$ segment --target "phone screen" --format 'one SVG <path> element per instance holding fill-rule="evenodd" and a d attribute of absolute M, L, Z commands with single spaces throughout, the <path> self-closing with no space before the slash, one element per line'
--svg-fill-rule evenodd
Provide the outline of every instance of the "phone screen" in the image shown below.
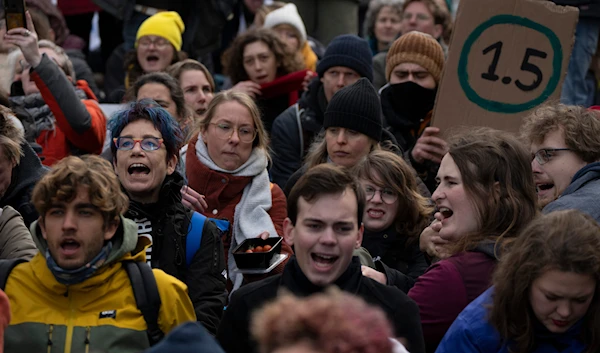
<path fill-rule="evenodd" d="M 26 28 L 25 11 L 25 4 L 24 0 L 4 0 L 5 13 L 7 30 L 15 28 Z"/>

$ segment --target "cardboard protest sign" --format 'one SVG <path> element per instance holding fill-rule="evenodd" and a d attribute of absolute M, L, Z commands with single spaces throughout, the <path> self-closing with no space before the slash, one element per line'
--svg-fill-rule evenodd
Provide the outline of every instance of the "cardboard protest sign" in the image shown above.
<path fill-rule="evenodd" d="M 579 11 L 573 7 L 558 6 L 547 0 L 461 0 L 449 54 L 438 92 L 432 125 L 446 131 L 450 126 L 463 125 L 486 126 L 509 131 L 517 131 L 523 117 L 546 100 L 559 100 L 562 84 L 568 66 Z"/>

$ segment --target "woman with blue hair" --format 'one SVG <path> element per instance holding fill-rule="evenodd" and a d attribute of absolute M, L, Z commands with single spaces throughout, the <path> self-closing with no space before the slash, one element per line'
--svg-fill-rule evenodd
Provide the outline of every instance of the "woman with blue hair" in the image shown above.
<path fill-rule="evenodd" d="M 129 109 L 117 112 L 109 124 L 109 130 L 113 139 L 111 146 L 114 169 L 130 200 L 130 205 L 125 217 L 132 219 L 138 224 L 138 236 L 150 238 L 152 245 L 146 249 L 147 262 L 154 268 L 159 268 L 183 281 L 187 285 L 198 319 L 210 332 L 215 333 L 219 324 L 227 295 L 225 288 L 226 281 L 222 274 L 225 269 L 223 246 L 220 233 L 214 223 L 209 221 L 200 223 L 191 220 L 204 217 L 185 207 L 182 203 L 181 188 L 185 185 L 182 176 L 175 170 L 178 159 L 178 152 L 183 140 L 183 134 L 178 124 L 167 111 L 151 100 L 143 100 L 131 104 Z M 189 242 L 194 233 L 200 244 Z"/>

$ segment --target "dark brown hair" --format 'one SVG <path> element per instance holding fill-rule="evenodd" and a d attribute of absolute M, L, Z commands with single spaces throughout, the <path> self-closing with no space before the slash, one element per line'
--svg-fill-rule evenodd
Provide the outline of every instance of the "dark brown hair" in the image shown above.
<path fill-rule="evenodd" d="M 365 196 L 362 188 L 352 173 L 341 167 L 330 164 L 320 164 L 308 170 L 296 183 L 292 189 L 288 198 L 287 208 L 289 218 L 294 226 L 296 223 L 298 212 L 298 201 L 301 198 L 310 203 L 316 200 L 323 195 L 333 195 L 342 193 L 349 188 L 354 192 L 357 202 L 357 223 L 359 227 L 361 226 L 365 204 Z"/>
<path fill-rule="evenodd" d="M 507 245 L 510 241 L 506 238 L 513 238 L 533 219 L 537 216 L 537 198 L 531 165 L 531 156 L 525 147 L 516 137 L 509 133 L 489 128 L 470 128 L 464 131 L 458 130 L 449 140 L 449 154 L 458 168 L 466 192 L 476 208 L 479 225 L 479 230 L 474 233 L 465 235 L 458 243 L 453 253 L 473 249 L 483 241 L 495 241 L 497 246 Z"/>
<path fill-rule="evenodd" d="M 600 226 L 592 217 L 577 210 L 567 210 L 554 212 L 536 219 L 529 224 L 513 244 L 511 251 L 502 258 L 493 277 L 494 288 L 493 301 L 489 314 L 489 321 L 498 331 L 502 339 L 509 342 L 509 350 L 513 353 L 532 352 L 536 344 L 535 327 L 536 319 L 529 300 L 532 283 L 546 272 L 552 270 L 588 275 L 594 278 L 596 282 L 595 294 L 583 320 L 581 339 L 586 347 L 585 353 L 600 352 Z"/>
<path fill-rule="evenodd" d="M 261 28 L 248 31 L 238 36 L 223 55 L 223 61 L 224 73 L 230 77 L 233 84 L 250 79 L 245 70 L 243 63 L 244 48 L 248 45 L 260 41 L 266 44 L 275 56 L 277 67 L 277 77 L 283 76 L 304 69 L 304 63 L 298 52 L 294 53 L 290 53 L 285 45 L 271 29 Z"/>
<path fill-rule="evenodd" d="M 376 150 L 368 154 L 355 168 L 354 171 L 358 178 L 367 179 L 381 187 L 390 187 L 398 196 L 398 211 L 395 217 L 394 222 L 397 230 L 402 234 L 412 237 L 418 237 L 424 228 L 427 227 L 433 208 L 429 200 L 424 197 L 419 193 L 416 178 L 410 166 L 405 162 L 403 158 L 392 152 L 384 150 Z"/>

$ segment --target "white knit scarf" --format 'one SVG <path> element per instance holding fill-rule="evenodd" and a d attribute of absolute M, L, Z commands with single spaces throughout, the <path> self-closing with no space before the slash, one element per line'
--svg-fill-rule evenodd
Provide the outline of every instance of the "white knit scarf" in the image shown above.
<path fill-rule="evenodd" d="M 272 199 L 270 182 L 267 170 L 268 162 L 266 152 L 260 148 L 254 148 L 248 160 L 236 170 L 230 171 L 218 167 L 209 156 L 206 146 L 200 133 L 196 145 L 196 155 L 200 162 L 212 170 L 237 176 L 252 176 L 253 178 L 244 189 L 240 202 L 236 205 L 232 230 L 232 242 L 229 249 L 228 264 L 228 271 L 229 277 L 234 285 L 233 291 L 242 286 L 243 276 L 238 271 L 231 251 L 246 239 L 255 238 L 262 232 L 267 231 L 270 237 L 275 237 L 279 236 L 276 231 L 272 220 L 268 212 L 272 206 Z"/>

